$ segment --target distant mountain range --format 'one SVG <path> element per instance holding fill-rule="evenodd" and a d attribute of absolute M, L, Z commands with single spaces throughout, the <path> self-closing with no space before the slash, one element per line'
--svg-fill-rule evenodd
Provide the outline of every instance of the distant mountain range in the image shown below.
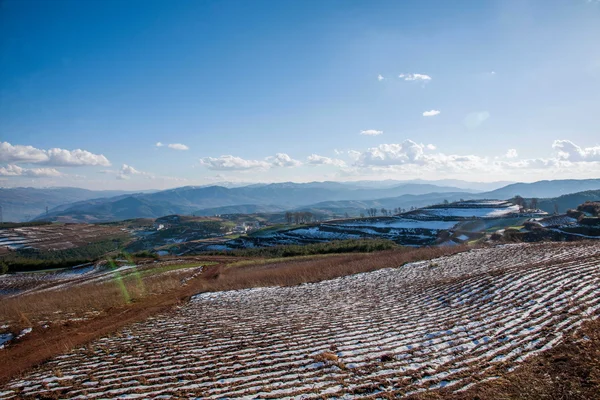
<path fill-rule="evenodd" d="M 519 195 L 526 198 L 547 198 L 556 197 L 567 194 L 592 190 L 596 190 L 600 189 L 600 179 L 572 180 L 546 180 L 530 183 L 516 183 L 485 193 L 485 195 L 491 198 L 506 199 Z"/>
<path fill-rule="evenodd" d="M 584 180 L 562 180 L 512 184 L 484 193 L 452 186 L 442 186 L 429 183 L 404 183 L 388 186 L 396 181 L 368 182 L 330 182 L 255 184 L 239 187 L 206 186 L 202 187 L 189 186 L 149 193 L 103 192 L 72 188 L 35 189 L 31 188 L 0 189 L 0 203 L 4 211 L 4 220 L 24 220 L 24 214 L 37 211 L 36 220 L 46 219 L 70 222 L 102 222 L 134 218 L 155 218 L 169 214 L 208 215 L 220 214 L 281 212 L 285 210 L 306 210 L 322 212 L 328 214 L 350 214 L 355 215 L 366 208 L 376 207 L 388 209 L 418 207 L 439 203 L 444 200 L 453 201 L 461 199 L 506 199 L 519 195 L 524 197 L 553 198 L 564 194 L 600 189 L 600 179 Z M 50 209 L 47 216 L 44 211 L 47 204 Z"/>
<path fill-rule="evenodd" d="M 201 210 L 219 208 L 209 212 L 222 213 L 231 213 L 243 205 L 268 206 L 275 207 L 279 210 L 292 209 L 325 201 L 353 200 L 358 201 L 379 198 L 395 197 L 408 194 L 417 195 L 425 195 L 431 193 L 458 192 L 470 194 L 470 192 L 452 187 L 445 187 L 428 184 L 405 184 L 394 187 L 377 189 L 359 188 L 336 182 L 297 183 L 287 182 L 267 185 L 258 184 L 234 188 L 227 188 L 218 186 L 202 187 L 189 186 L 146 194 L 138 194 L 105 199 L 86 200 L 67 205 L 62 205 L 53 209 L 46 215 L 40 215 L 35 219 L 61 220 L 67 222 L 101 222 L 133 218 L 153 218 L 170 214 L 207 214 Z M 236 209 L 223 209 L 229 206 L 237 206 Z"/>
<path fill-rule="evenodd" d="M 85 189 L 69 187 L 39 188 L 22 187 L 20 188 L 0 188 L 0 205 L 2 208 L 3 220 L 16 222 L 28 220 L 44 213 L 47 207 L 51 209 L 64 204 L 99 198 L 112 198 L 116 196 L 136 193 L 132 191 L 118 191 L 114 190 L 100 191 L 94 191 Z"/>

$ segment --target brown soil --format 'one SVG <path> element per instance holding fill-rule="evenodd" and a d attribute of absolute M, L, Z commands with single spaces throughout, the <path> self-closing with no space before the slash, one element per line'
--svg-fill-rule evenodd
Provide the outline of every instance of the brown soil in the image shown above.
<path fill-rule="evenodd" d="M 90 320 L 75 323 L 71 322 L 64 325 L 56 325 L 44 330 L 36 329 L 19 341 L 5 348 L 0 354 L 0 384 L 5 384 L 11 379 L 55 356 L 63 353 L 75 347 L 83 345 L 96 338 L 108 335 L 131 323 L 142 321 L 154 314 L 165 312 L 177 305 L 187 301 L 202 288 L 206 286 L 206 279 L 213 279 L 223 265 L 227 262 L 232 262 L 231 258 L 224 257 L 220 259 L 215 257 L 219 264 L 206 267 L 205 272 L 197 278 L 192 280 L 185 286 L 175 291 L 145 298 L 141 302 L 113 308 L 99 316 Z M 234 261 L 240 261 L 237 257 Z"/>

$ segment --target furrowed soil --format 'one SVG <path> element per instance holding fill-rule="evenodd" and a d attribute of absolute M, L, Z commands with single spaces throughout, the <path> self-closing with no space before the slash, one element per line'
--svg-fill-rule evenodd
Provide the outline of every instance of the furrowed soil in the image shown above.
<path fill-rule="evenodd" d="M 162 312 L 158 303 L 153 317 L 133 319 L 115 332 L 73 349 L 0 387 L 0 398 L 177 398 L 186 397 L 215 398 L 395 398 L 407 396 L 426 398 L 447 395 L 459 398 L 475 393 L 495 393 L 494 398 L 513 398 L 519 385 L 528 385 L 525 376 L 542 381 L 545 375 L 531 366 L 532 360 L 543 360 L 548 351 L 564 353 L 579 341 L 595 343 L 596 336 L 585 335 L 588 324 L 594 324 L 600 309 L 600 245 L 592 242 L 571 244 L 515 244 L 451 254 L 403 265 L 389 253 L 375 257 L 357 255 L 360 264 L 368 264 L 372 271 L 302 285 L 210 292 L 218 288 L 234 288 L 239 282 L 234 268 L 215 267 L 187 293 L 203 292 L 184 304 L 181 297 Z M 286 263 L 260 267 L 259 282 L 265 270 L 291 267 Z M 395 268 L 377 269 L 368 263 L 373 260 L 384 267 L 396 262 Z M 542 392 L 523 392 L 532 398 L 549 398 Z M 321 267 L 335 259 L 329 256 L 314 264 Z M 501 387 L 496 382 L 510 382 L 494 392 L 477 390 Z"/>

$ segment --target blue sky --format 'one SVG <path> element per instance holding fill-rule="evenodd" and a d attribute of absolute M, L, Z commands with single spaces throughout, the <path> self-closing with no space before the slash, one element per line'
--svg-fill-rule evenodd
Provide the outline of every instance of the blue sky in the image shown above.
<path fill-rule="evenodd" d="M 70 186 L 131 189 L 162 188 L 227 180 L 245 182 L 380 179 L 444 179 L 536 181 L 541 178 L 600 178 L 600 140 L 598 109 L 600 102 L 600 2 L 584 0 L 546 1 L 510 0 L 488 1 L 191 1 L 4 0 L 0 2 L 0 186 Z"/>

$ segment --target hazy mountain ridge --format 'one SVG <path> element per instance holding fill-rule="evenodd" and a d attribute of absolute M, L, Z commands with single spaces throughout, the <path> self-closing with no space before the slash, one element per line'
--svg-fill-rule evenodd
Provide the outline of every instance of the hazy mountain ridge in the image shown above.
<path fill-rule="evenodd" d="M 274 205 L 282 209 L 293 209 L 325 201 L 358 200 L 370 200 L 374 198 L 388 198 L 407 194 L 422 195 L 433 192 L 465 193 L 465 197 L 469 193 L 456 188 L 438 186 L 427 184 L 406 184 L 391 188 L 375 189 L 353 188 L 337 182 L 294 183 L 287 182 L 274 184 L 227 188 L 218 186 L 200 187 L 187 186 L 148 194 L 139 194 L 111 199 L 101 199 L 94 201 L 82 201 L 72 205 L 50 210 L 49 215 L 39 215 L 36 219 L 49 219 L 54 220 L 63 218 L 67 221 L 81 220 L 90 222 L 145 217 L 157 217 L 170 214 L 189 214 L 206 209 L 230 206 L 250 205 L 261 206 Z"/>
<path fill-rule="evenodd" d="M 567 180 L 546 180 L 529 183 L 516 183 L 508 185 L 502 188 L 484 193 L 491 198 L 499 198 L 503 199 L 513 197 L 517 195 L 528 198 L 552 198 L 567 194 L 600 189 L 600 179 L 589 179 L 581 180 L 569 179 Z"/>
<path fill-rule="evenodd" d="M 568 194 L 553 198 L 546 198 L 538 199 L 538 208 L 549 213 L 553 213 L 555 210 L 555 204 L 558 208 L 558 212 L 563 213 L 570 209 L 575 209 L 579 205 L 588 201 L 600 201 L 600 190 L 591 190 Z"/>
<path fill-rule="evenodd" d="M 26 220 L 44 213 L 47 207 L 52 210 L 61 205 L 71 205 L 76 202 L 88 201 L 93 199 L 104 198 L 114 198 L 118 196 L 136 193 L 133 191 L 125 191 L 115 190 L 99 191 L 70 187 L 39 188 L 25 187 L 17 188 L 0 188 L 0 206 L 2 206 L 3 216 L 3 221 L 19 221 Z"/>
<path fill-rule="evenodd" d="M 43 207 L 36 219 L 99 222 L 141 217 L 154 218 L 171 214 L 188 214 L 211 215 L 223 213 L 267 212 L 280 212 L 284 210 L 300 210 L 323 211 L 328 214 L 358 213 L 362 209 L 374 207 L 388 209 L 418 207 L 439 203 L 444 200 L 455 201 L 462 199 L 508 199 L 518 194 L 524 197 L 551 198 L 559 195 L 600 189 L 600 179 L 583 180 L 562 180 L 512 184 L 492 191 L 476 193 L 450 186 L 438 186 L 428 183 L 407 183 L 392 187 L 370 188 L 358 187 L 356 183 L 327 182 L 259 184 L 229 188 L 218 186 L 188 186 L 150 193 L 124 194 L 108 198 L 98 198 L 99 192 L 74 189 L 74 193 L 84 192 L 77 197 L 94 196 L 94 199 L 83 199 L 70 204 L 62 203 L 51 209 L 47 217 Z M 42 198 L 37 204 L 45 204 L 50 202 Z M 73 188 L 63 188 L 67 194 Z M 0 191 L 6 197 L 8 193 Z M 24 188 L 25 193 L 30 189 Z"/>

